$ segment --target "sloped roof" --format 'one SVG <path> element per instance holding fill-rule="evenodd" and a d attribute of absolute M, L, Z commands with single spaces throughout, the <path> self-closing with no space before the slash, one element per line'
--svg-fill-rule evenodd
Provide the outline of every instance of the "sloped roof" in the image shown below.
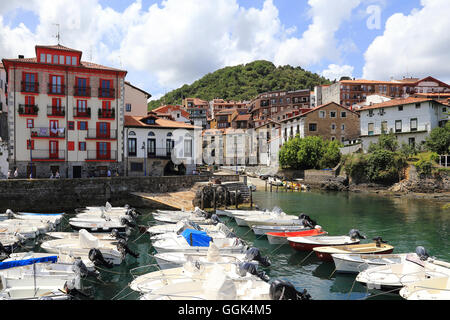
<path fill-rule="evenodd" d="M 185 129 L 192 129 L 199 128 L 201 127 L 196 127 L 192 125 L 181 122 L 170 120 L 158 118 L 158 116 L 150 115 L 145 117 L 129 116 L 125 116 L 124 126 L 127 127 L 158 128 L 162 128 Z M 150 117 L 155 119 L 155 124 L 151 125 L 141 122 Z"/>
<path fill-rule="evenodd" d="M 382 108 L 393 107 L 406 104 L 418 103 L 435 100 L 434 99 L 428 98 L 419 98 L 409 97 L 407 98 L 393 99 L 385 102 L 374 104 L 371 106 L 367 106 L 360 109 L 357 111 L 362 111 L 372 109 L 377 109 Z"/>
<path fill-rule="evenodd" d="M 81 51 L 74 49 L 58 44 L 59 45 L 36 45 L 35 48 L 40 48 L 56 50 L 71 52 L 74 52 L 82 54 L 82 51 Z"/>

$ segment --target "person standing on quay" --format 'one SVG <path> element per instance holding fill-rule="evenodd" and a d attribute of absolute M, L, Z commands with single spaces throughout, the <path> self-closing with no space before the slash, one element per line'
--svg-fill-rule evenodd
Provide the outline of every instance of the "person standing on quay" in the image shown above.
<path fill-rule="evenodd" d="M 11 170 L 8 170 L 7 177 L 7 179 L 11 179 L 12 177 L 12 175 Z"/>
<path fill-rule="evenodd" d="M 18 178 L 18 169 L 17 167 L 14 173 L 14 177 L 17 178 Z"/>

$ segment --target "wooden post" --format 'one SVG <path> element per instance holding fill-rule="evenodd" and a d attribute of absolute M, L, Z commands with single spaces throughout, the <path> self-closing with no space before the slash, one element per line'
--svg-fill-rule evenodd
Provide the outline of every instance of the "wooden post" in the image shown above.
<path fill-rule="evenodd" d="M 226 189 L 225 192 L 225 200 L 224 209 L 227 210 L 227 206 L 228 196 L 228 189 Z"/>
<path fill-rule="evenodd" d="M 278 190 L 279 186 L 277 183 L 276 187 L 276 191 L 278 194 Z"/>
<path fill-rule="evenodd" d="M 202 190 L 201 195 L 201 209 L 204 210 L 204 190 Z"/>
<path fill-rule="evenodd" d="M 237 193 L 238 189 L 236 187 L 235 194 L 235 204 L 237 210 L 238 208 L 238 191 Z"/>
<path fill-rule="evenodd" d="M 213 188 L 213 198 L 214 214 L 216 214 L 216 206 L 217 208 L 216 203 L 216 188 Z"/>
<path fill-rule="evenodd" d="M 265 180 L 265 190 L 267 193 L 267 180 Z"/>
<path fill-rule="evenodd" d="M 253 207 L 252 194 L 252 190 L 253 189 L 249 188 L 250 194 L 250 207 L 252 210 Z"/>
<path fill-rule="evenodd" d="M 272 194 L 273 188 L 272 183 L 270 183 L 270 191 Z"/>

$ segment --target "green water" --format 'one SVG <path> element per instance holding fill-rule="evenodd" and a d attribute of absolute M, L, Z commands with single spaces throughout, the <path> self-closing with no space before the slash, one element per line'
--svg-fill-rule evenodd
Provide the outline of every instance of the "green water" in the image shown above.
<path fill-rule="evenodd" d="M 424 246 L 430 255 L 446 261 L 450 261 L 450 253 L 448 249 L 450 211 L 441 209 L 444 204 L 431 201 L 384 197 L 359 194 L 306 192 L 302 193 L 281 192 L 277 193 L 255 192 L 253 196 L 254 202 L 261 208 L 279 207 L 289 214 L 299 215 L 303 213 L 307 214 L 332 235 L 347 235 L 351 228 L 357 229 L 368 238 L 361 243 L 369 241 L 373 238 L 379 236 L 395 247 L 394 253 L 413 252 L 417 246 Z M 273 280 L 277 278 L 290 281 L 299 289 L 307 289 L 314 300 L 400 299 L 399 295 L 381 293 L 377 291 L 369 290 L 355 281 L 355 275 L 334 274 L 334 264 L 330 262 L 323 262 L 317 259 L 314 254 L 295 251 L 288 246 L 270 245 L 265 237 L 256 238 L 254 234 L 249 228 L 237 226 L 233 220 L 226 217 L 221 219 L 235 231 L 237 235 L 251 245 L 259 248 L 263 254 L 270 257 L 272 265 L 264 270 Z M 139 259 L 129 257 L 119 266 L 106 270 L 101 270 L 101 279 L 85 279 L 84 284 L 93 295 L 94 299 L 107 300 L 138 299 L 138 295 L 127 286 L 133 279 L 130 269 L 135 276 L 156 270 L 151 255 L 155 253 L 149 242 L 149 235 L 136 232 L 130 238 L 129 245 L 131 249 L 140 253 Z M 148 225 L 154 223 L 149 209 L 143 209 L 144 215 L 137 220 L 139 225 Z M 66 220 L 59 229 L 71 230 Z"/>

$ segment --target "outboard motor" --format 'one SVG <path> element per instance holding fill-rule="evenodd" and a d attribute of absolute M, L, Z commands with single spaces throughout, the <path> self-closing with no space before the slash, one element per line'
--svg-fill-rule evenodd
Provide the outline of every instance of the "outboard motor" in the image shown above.
<path fill-rule="evenodd" d="M 217 224 L 222 222 L 216 214 L 212 214 L 211 219 L 214 225 L 218 225 Z"/>
<path fill-rule="evenodd" d="M 125 217 L 121 217 L 120 221 L 122 225 L 123 225 L 127 226 L 131 228 L 135 228 L 137 226 L 132 220 L 129 216 L 123 216 Z"/>
<path fill-rule="evenodd" d="M 359 230 L 355 229 L 351 229 L 349 233 L 349 237 L 352 239 L 366 239 L 366 237 L 360 234 Z"/>
<path fill-rule="evenodd" d="M 301 292 L 297 291 L 293 285 L 293 284 L 287 281 L 280 280 L 276 280 L 271 283 L 269 292 L 271 300 L 311 300 L 311 296 L 308 294 L 306 289 Z"/>
<path fill-rule="evenodd" d="M 119 252 L 121 252 L 123 257 L 125 257 L 126 254 L 129 254 L 135 258 L 138 258 L 139 256 L 140 255 L 136 253 L 131 250 L 126 243 L 126 241 L 122 239 L 119 239 L 117 244 L 117 248 Z"/>
<path fill-rule="evenodd" d="M 64 290 L 66 293 L 67 294 L 73 298 L 77 297 L 78 296 L 82 296 L 88 298 L 92 298 L 92 297 L 75 288 L 75 285 L 73 280 L 69 281 L 65 281 L 67 282 L 64 284 Z"/>
<path fill-rule="evenodd" d="M 251 247 L 253 248 L 248 249 L 246 253 L 245 259 L 249 261 L 250 261 L 254 260 L 259 262 L 262 266 L 267 267 L 271 265 L 271 263 L 268 257 L 262 257 L 260 253 L 260 250 L 257 248 Z"/>
<path fill-rule="evenodd" d="M 13 219 L 14 217 L 13 211 L 11 209 L 7 209 L 6 212 L 6 216 L 7 214 L 8 219 Z"/>
<path fill-rule="evenodd" d="M 377 237 L 372 239 L 374 241 L 375 241 L 377 247 L 380 247 L 382 243 L 387 243 L 387 241 L 384 241 L 381 237 Z"/>
<path fill-rule="evenodd" d="M 203 214 L 202 214 L 205 219 L 211 219 L 212 215 L 212 214 L 213 213 L 209 212 L 204 211 Z"/>
<path fill-rule="evenodd" d="M 137 220 L 137 215 L 135 211 L 133 210 L 135 209 L 128 209 L 127 208 L 126 215 L 131 217 L 131 218 L 135 220 L 136 218 Z"/>
<path fill-rule="evenodd" d="M 415 251 L 418 256 L 419 256 L 420 260 L 425 261 L 430 257 L 427 252 L 425 248 L 422 246 L 418 246 Z"/>
<path fill-rule="evenodd" d="M 201 231 L 202 229 L 196 222 L 190 221 L 187 223 L 194 228 L 196 230 Z"/>
<path fill-rule="evenodd" d="M 245 276 L 247 272 L 257 277 L 266 282 L 270 281 L 269 280 L 269 277 L 262 271 L 258 271 L 256 265 L 252 263 L 248 262 L 244 262 L 239 264 L 239 274 L 243 277 Z"/>
<path fill-rule="evenodd" d="M 7 252 L 10 251 L 6 249 L 0 241 L 0 261 L 2 261 L 8 258 L 10 253 L 11 252 Z"/>
<path fill-rule="evenodd" d="M 113 263 L 106 261 L 103 256 L 100 250 L 96 249 L 97 248 L 94 248 L 90 249 L 88 256 L 90 260 L 94 263 L 95 266 L 104 266 L 108 268 L 112 268 L 113 267 Z"/>
<path fill-rule="evenodd" d="M 113 229 L 111 232 L 111 236 L 115 238 L 117 240 L 122 239 L 126 241 L 127 241 L 127 238 L 119 233 L 117 229 Z"/>
<path fill-rule="evenodd" d="M 98 276 L 99 274 L 99 272 L 95 270 L 96 271 L 89 271 L 86 266 L 81 259 L 76 259 L 73 265 L 73 270 L 76 274 L 80 275 L 81 278 L 84 278 L 88 276 Z"/>

